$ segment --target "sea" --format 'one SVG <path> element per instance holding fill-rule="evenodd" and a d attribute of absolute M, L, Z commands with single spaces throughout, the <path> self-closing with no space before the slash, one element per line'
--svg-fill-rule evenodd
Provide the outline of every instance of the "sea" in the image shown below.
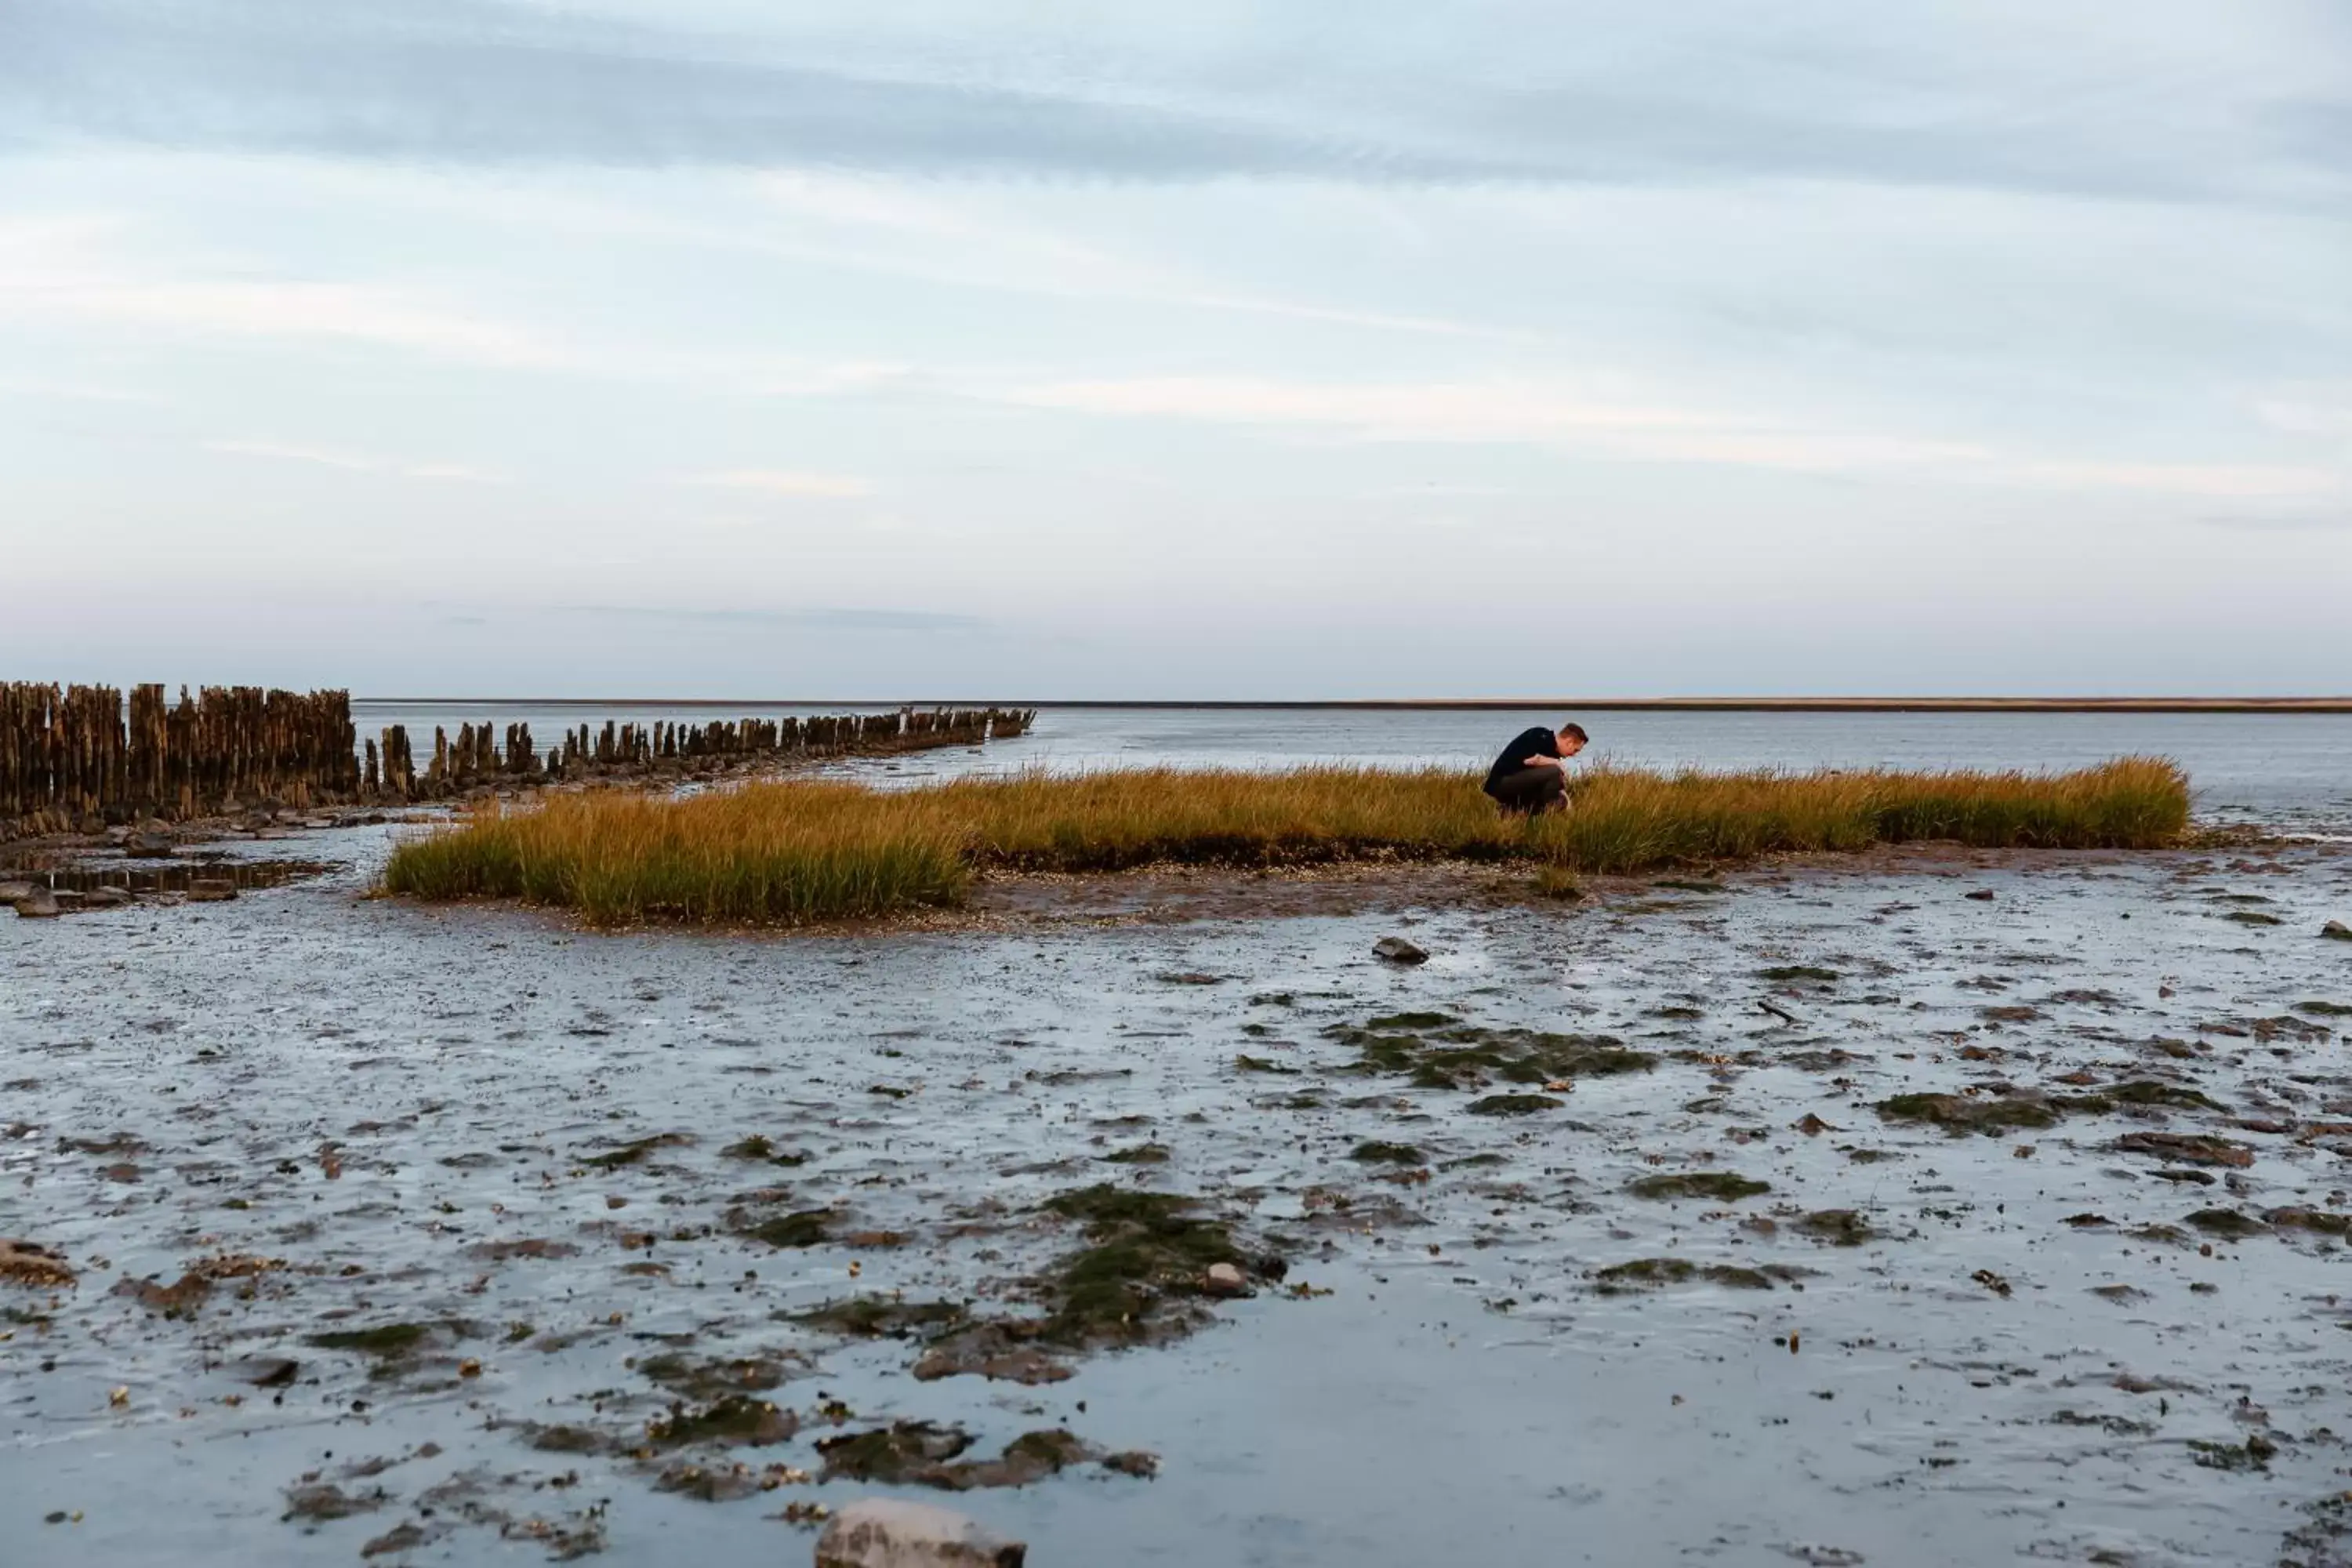
<path fill-rule="evenodd" d="M 1433 764 L 1484 768 L 1513 736 L 1530 726 L 1580 721 L 1593 739 L 1587 761 L 1675 769 L 1948 768 L 2066 770 L 2131 753 L 2170 757 L 2189 773 L 2200 819 L 2219 825 L 2253 824 L 2329 837 L 2352 837 L 2352 715 L 2301 713 L 1793 712 L 1612 711 L 1580 714 L 1555 710 L 1042 707 L 1032 732 L 1020 740 L 838 763 L 838 771 L 890 782 L 1039 768 L 1058 773 L 1145 766 L 1265 768 L 1331 762 L 1394 768 Z M 878 707 L 478 700 L 354 700 L 354 720 L 363 739 L 394 723 L 405 724 L 420 754 L 436 727 L 528 722 L 541 749 L 579 724 L 679 722 L 878 710 Z"/>

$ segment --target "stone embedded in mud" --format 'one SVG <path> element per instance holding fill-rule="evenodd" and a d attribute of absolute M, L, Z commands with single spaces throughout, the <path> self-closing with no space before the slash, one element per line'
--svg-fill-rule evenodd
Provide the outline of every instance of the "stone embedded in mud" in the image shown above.
<path fill-rule="evenodd" d="M 1358 1144 L 1350 1152 L 1349 1158 L 1360 1163 L 1406 1165 L 1419 1165 L 1426 1163 L 1423 1151 L 1414 1145 L 1376 1141 L 1368 1141 Z"/>
<path fill-rule="evenodd" d="M 1221 1262 L 1211 1266 L 1205 1275 L 1204 1287 L 1210 1294 L 1226 1297 L 1239 1297 L 1248 1293 L 1248 1285 L 1241 1270 L 1232 1263 Z"/>
<path fill-rule="evenodd" d="M 841 1509 L 830 1521 L 814 1548 L 814 1568 L 1024 1568 L 1026 1543 L 1001 1540 L 970 1517 L 944 1509 L 894 1499 L 862 1499 Z"/>
<path fill-rule="evenodd" d="M 1389 962 L 1403 965 L 1416 965 L 1426 962 L 1430 956 L 1426 951 L 1402 937 L 1386 936 L 1374 942 L 1373 951 L 1378 957 Z"/>
<path fill-rule="evenodd" d="M 15 911 L 20 918 L 36 919 L 56 918 L 63 914 L 63 907 L 54 892 L 46 888 L 35 887 L 14 901 Z"/>
<path fill-rule="evenodd" d="M 2325 939 L 2352 942 L 2352 927 L 2342 921 L 2331 920 L 2325 923 L 2319 935 Z"/>

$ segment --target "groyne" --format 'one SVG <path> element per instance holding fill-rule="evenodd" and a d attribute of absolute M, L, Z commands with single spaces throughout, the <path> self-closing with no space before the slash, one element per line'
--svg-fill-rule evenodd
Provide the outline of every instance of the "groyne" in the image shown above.
<path fill-rule="evenodd" d="M 0 838 L 84 832 L 147 818 L 184 819 L 260 806 L 308 808 L 355 804 L 395 805 L 580 779 L 687 776 L 775 762 L 972 744 L 1024 734 L 1035 719 L 1034 709 L 951 708 L 707 722 L 583 723 L 541 750 L 528 724 L 462 723 L 454 735 L 436 726 L 427 750 L 400 724 L 362 742 L 352 721 L 347 690 L 297 692 L 250 687 L 182 688 L 173 704 L 161 683 L 119 688 L 0 682 Z"/>

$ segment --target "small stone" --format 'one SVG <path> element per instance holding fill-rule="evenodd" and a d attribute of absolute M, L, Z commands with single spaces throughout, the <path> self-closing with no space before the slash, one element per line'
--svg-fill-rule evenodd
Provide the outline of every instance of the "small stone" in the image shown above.
<path fill-rule="evenodd" d="M 85 899 L 86 907 L 94 908 L 116 908 L 133 902 L 135 896 L 128 889 L 102 886 L 89 891 Z"/>
<path fill-rule="evenodd" d="M 1429 954 L 1422 948 L 1402 937 L 1386 936 L 1374 942 L 1373 951 L 1377 956 L 1389 962 L 1403 965 L 1417 965 L 1427 961 Z"/>
<path fill-rule="evenodd" d="M 2352 942 L 2352 926 L 2347 926 L 2344 921 L 2331 920 L 2326 922 L 2319 934 L 2325 939 Z"/>
<path fill-rule="evenodd" d="M 830 1521 L 814 1548 L 814 1568 L 1024 1568 L 1026 1543 L 1002 1541 L 971 1518 L 946 1509 L 888 1499 L 866 1498 L 846 1505 Z"/>
<path fill-rule="evenodd" d="M 13 901 L 18 917 L 32 919 L 47 919 L 57 918 L 64 912 L 62 905 L 53 891 L 46 888 L 34 887 L 26 895 Z"/>
<path fill-rule="evenodd" d="M 1220 1262 L 1211 1266 L 1206 1274 L 1206 1287 L 1211 1293 L 1223 1296 L 1238 1296 L 1246 1293 L 1248 1289 L 1246 1279 L 1239 1268 L 1231 1263 Z"/>
<path fill-rule="evenodd" d="M 0 880 L 0 904 L 12 905 L 18 900 L 31 896 L 34 890 L 34 883 L 23 880 Z"/>
<path fill-rule="evenodd" d="M 128 857 L 144 858 L 162 858 L 171 857 L 175 847 L 172 838 L 165 833 L 143 830 L 127 837 L 122 846 L 123 853 Z"/>
<path fill-rule="evenodd" d="M 226 901 L 236 898 L 237 892 L 234 882 L 219 879 L 199 879 L 191 882 L 186 897 L 190 902 Z"/>

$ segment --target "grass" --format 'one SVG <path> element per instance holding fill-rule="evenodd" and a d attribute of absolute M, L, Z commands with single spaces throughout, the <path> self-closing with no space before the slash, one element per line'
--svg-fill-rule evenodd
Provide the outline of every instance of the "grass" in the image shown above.
<path fill-rule="evenodd" d="M 1795 851 L 1856 851 L 1882 843 L 1944 839 L 1982 847 L 2151 848 L 2179 841 L 2189 823 L 2186 775 L 2168 760 L 2129 756 L 2073 773 L 1756 772 L 1723 773 L 1597 768 L 1576 781 L 1572 810 L 1528 821 L 1501 816 L 1465 773 L 1316 767 L 1277 772 L 1140 770 L 961 780 L 891 791 L 832 781 L 784 781 L 682 798 L 608 792 L 559 795 L 530 810 L 485 806 L 462 825 L 399 844 L 383 876 L 387 890 L 430 899 L 508 898 L 574 909 L 599 924 L 654 920 L 783 923 L 874 916 L 962 901 L 976 876 L 990 871 L 1115 871 L 1166 862 L 1265 868 L 1367 859 L 1522 861 L 1549 891 L 1572 896 L 1577 876 L 1635 874 Z"/>

